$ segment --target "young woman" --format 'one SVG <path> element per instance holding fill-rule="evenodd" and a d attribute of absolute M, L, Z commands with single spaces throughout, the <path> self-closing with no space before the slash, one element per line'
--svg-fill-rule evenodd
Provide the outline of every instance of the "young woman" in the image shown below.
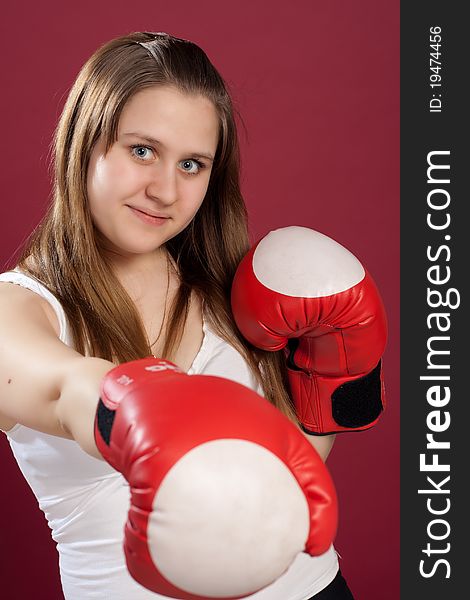
<path fill-rule="evenodd" d="M 129 489 L 121 474 L 99 460 L 93 430 L 100 381 L 112 366 L 150 356 L 167 358 L 187 373 L 212 374 L 234 380 L 262 394 L 294 423 L 298 423 L 290 401 L 283 353 L 258 350 L 242 337 L 234 322 L 229 300 L 234 273 L 249 248 L 246 209 L 239 188 L 239 153 L 233 107 L 222 78 L 198 45 L 166 34 L 138 32 L 112 40 L 96 51 L 82 68 L 65 104 L 54 138 L 55 178 L 51 206 L 27 243 L 14 270 L 0 274 L 0 352 L 1 376 L 0 427 L 6 434 L 19 465 L 46 515 L 58 548 L 62 584 L 66 600 L 92 598 L 135 599 L 165 598 L 140 587 L 127 572 L 122 551 L 122 529 L 128 507 Z M 265 589 L 250 596 L 257 600 L 292 600 L 353 598 L 339 572 L 336 553 L 333 547 L 317 558 L 301 552 L 285 574 Z M 325 461 L 335 436 L 307 437 Z"/>

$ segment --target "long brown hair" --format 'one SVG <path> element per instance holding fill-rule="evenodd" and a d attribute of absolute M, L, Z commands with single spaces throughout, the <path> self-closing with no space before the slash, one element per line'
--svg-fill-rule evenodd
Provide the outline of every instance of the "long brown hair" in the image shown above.
<path fill-rule="evenodd" d="M 51 201 L 46 213 L 24 245 L 18 263 L 19 268 L 42 282 L 58 299 L 65 311 L 73 336 L 75 349 L 84 355 L 95 356 L 119 363 L 152 355 L 142 320 L 135 305 L 100 250 L 100 234 L 93 224 L 87 200 L 87 173 L 91 151 L 101 134 L 105 142 L 106 153 L 116 140 L 119 119 L 126 102 L 140 90 L 157 85 L 171 85 L 183 93 L 203 95 L 213 103 L 219 118 L 219 139 L 212 172 L 204 201 L 188 227 L 165 244 L 178 268 L 180 284 L 169 313 L 162 356 L 170 360 L 182 337 L 192 289 L 204 300 L 205 316 L 218 335 L 237 349 L 246 360 L 268 399 L 293 421 L 297 422 L 289 395 L 283 352 L 265 352 L 255 348 L 241 336 L 233 320 L 230 303 L 231 284 L 238 264 L 249 248 L 247 213 L 239 185 L 240 157 L 233 105 L 223 80 L 202 49 L 192 42 L 164 34 L 137 32 L 110 41 L 97 50 L 83 66 L 68 96 L 53 138 L 53 181 Z M 145 48 L 137 42 L 150 42 Z"/>

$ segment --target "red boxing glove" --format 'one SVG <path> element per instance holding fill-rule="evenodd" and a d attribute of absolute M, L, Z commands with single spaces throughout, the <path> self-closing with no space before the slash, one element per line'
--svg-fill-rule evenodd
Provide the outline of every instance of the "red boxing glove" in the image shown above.
<path fill-rule="evenodd" d="M 244 337 L 254 345 L 265 350 L 275 351 L 285 348 L 291 392 L 300 422 L 308 433 L 320 435 L 367 429 L 376 423 L 385 406 L 381 361 L 387 337 L 386 317 L 382 301 L 373 280 L 354 255 L 329 237 L 308 228 L 292 226 L 273 231 L 258 242 L 242 260 L 235 275 L 232 288 L 232 307 L 235 320 Z"/>
<path fill-rule="evenodd" d="M 335 490 L 328 471 L 316 452 L 295 426 L 266 400 L 245 386 L 219 377 L 199 375 L 188 376 L 168 361 L 150 358 L 123 364 L 111 370 L 102 381 L 101 394 L 95 421 L 95 441 L 102 456 L 128 480 L 131 492 L 131 504 L 125 529 L 124 549 L 129 573 L 142 585 L 153 591 L 170 597 L 191 600 L 242 597 L 258 591 L 281 576 L 300 552 L 305 551 L 313 555 L 323 554 L 333 541 L 337 524 L 337 504 Z"/>

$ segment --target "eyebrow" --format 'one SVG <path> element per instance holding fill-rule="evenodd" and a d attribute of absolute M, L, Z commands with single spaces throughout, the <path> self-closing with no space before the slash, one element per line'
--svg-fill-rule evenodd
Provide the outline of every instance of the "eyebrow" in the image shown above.
<path fill-rule="evenodd" d="M 165 147 L 163 143 L 156 139 L 138 132 L 126 132 L 121 135 L 131 137 L 137 137 L 142 139 L 150 143 L 155 145 L 159 145 Z M 199 158 L 204 158 L 212 162 L 214 161 L 214 157 L 209 153 L 193 152 L 189 155 Z"/>

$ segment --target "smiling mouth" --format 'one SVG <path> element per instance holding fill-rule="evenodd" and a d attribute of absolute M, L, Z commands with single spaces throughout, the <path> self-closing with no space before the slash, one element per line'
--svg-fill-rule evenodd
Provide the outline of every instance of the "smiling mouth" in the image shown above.
<path fill-rule="evenodd" d="M 143 210 L 139 208 L 130 206 L 130 208 L 139 212 L 142 214 L 155 218 L 162 219 L 168 219 L 169 217 L 165 215 L 160 215 L 151 213 Z"/>
<path fill-rule="evenodd" d="M 164 216 L 157 216 L 149 214 L 145 212 L 140 209 L 127 205 L 126 205 L 134 214 L 136 218 L 151 226 L 159 226 L 164 225 L 166 221 L 170 220 L 170 217 Z"/>

